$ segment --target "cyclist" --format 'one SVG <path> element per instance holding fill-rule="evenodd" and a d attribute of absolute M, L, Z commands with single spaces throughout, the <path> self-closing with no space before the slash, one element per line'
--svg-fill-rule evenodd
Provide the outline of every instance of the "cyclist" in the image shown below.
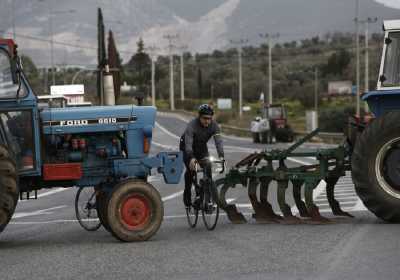
<path fill-rule="evenodd" d="M 224 155 L 223 145 L 219 126 L 215 120 L 213 120 L 214 110 L 209 104 L 202 104 L 198 110 L 198 116 L 189 123 L 180 139 L 180 150 L 183 151 L 183 157 L 186 168 L 185 177 L 185 188 L 183 198 L 184 203 L 186 207 L 191 207 L 191 186 L 192 186 L 196 163 L 199 164 L 204 170 L 207 178 L 212 179 L 211 165 L 209 161 L 204 161 L 203 159 L 209 156 L 207 143 L 211 137 L 214 137 L 215 144 L 219 158 L 223 161 Z"/>

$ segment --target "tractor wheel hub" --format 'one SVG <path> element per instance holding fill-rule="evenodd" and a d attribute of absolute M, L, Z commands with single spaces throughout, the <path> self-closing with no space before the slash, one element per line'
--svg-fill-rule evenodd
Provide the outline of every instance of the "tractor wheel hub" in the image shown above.
<path fill-rule="evenodd" d="M 126 227 L 130 230 L 139 230 L 143 228 L 149 222 L 151 214 L 151 207 L 148 199 L 141 195 L 133 194 L 128 197 L 122 202 L 120 210 L 121 216 L 122 221 L 125 227 Z"/>

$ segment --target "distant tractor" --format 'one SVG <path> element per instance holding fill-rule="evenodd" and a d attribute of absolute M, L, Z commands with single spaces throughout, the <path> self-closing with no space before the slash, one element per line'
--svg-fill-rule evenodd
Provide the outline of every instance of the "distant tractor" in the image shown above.
<path fill-rule="evenodd" d="M 4 230 L 12 217 L 19 199 L 37 198 L 37 190 L 58 187 L 76 187 L 90 191 L 91 195 L 82 209 L 86 214 L 79 222 L 88 222 L 93 219 L 90 213 L 95 212 L 101 223 L 116 238 L 123 241 L 136 241 L 147 240 L 157 232 L 163 220 L 163 204 L 159 193 L 148 180 L 155 167 L 169 185 L 179 183 L 183 168 L 181 154 L 177 152 L 162 152 L 153 157 L 149 156 L 152 139 L 152 130 L 155 123 L 156 107 L 140 107 L 133 105 L 116 106 L 66 107 L 62 103 L 55 106 L 50 105 L 38 106 L 40 101 L 30 87 L 21 65 L 14 42 L 9 39 L 0 39 L 0 232 Z"/>
<path fill-rule="evenodd" d="M 286 109 L 283 104 L 273 104 L 271 105 L 265 104 L 262 109 L 261 116 L 257 117 L 251 124 L 251 131 L 253 138 L 253 143 L 272 143 L 274 138 L 278 142 L 292 142 L 294 139 L 294 133 L 292 129 L 289 125 L 287 121 L 287 114 Z"/>

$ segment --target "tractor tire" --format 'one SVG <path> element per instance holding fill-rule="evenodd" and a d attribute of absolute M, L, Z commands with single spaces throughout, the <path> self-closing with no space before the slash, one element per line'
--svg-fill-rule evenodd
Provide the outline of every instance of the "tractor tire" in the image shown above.
<path fill-rule="evenodd" d="M 118 184 L 114 187 L 109 199 L 107 209 L 107 217 L 111 232 L 113 236 L 122 241 L 128 242 L 139 241 L 144 241 L 150 238 L 157 232 L 161 225 L 164 214 L 163 202 L 159 193 L 151 184 L 141 180 L 129 179 Z"/>
<path fill-rule="evenodd" d="M 10 155 L 5 146 L 0 145 L 0 232 L 2 232 L 10 221 L 13 214 L 17 205 L 19 192 L 17 180 L 17 171 L 14 159 Z"/>
<path fill-rule="evenodd" d="M 277 128 L 276 133 L 276 138 L 277 142 L 293 142 L 294 138 L 294 134 L 291 128 L 290 127 L 287 127 L 283 128 Z"/>
<path fill-rule="evenodd" d="M 107 211 L 106 213 L 107 208 L 108 196 L 106 192 L 104 191 L 99 191 L 96 198 L 96 208 L 99 219 L 102 225 L 107 231 L 111 232 L 110 229 L 107 218 Z"/>
<path fill-rule="evenodd" d="M 269 144 L 270 140 L 269 142 L 269 132 L 264 132 L 260 133 L 260 142 L 263 144 Z"/>
<path fill-rule="evenodd" d="M 352 154 L 352 176 L 356 192 L 366 207 L 378 217 L 388 222 L 396 223 L 400 223 L 400 172 L 399 168 L 400 160 L 400 142 L 400 112 L 389 112 L 368 125 L 358 138 Z"/>
<path fill-rule="evenodd" d="M 260 133 L 253 132 L 252 134 L 253 142 L 254 143 L 260 143 Z"/>

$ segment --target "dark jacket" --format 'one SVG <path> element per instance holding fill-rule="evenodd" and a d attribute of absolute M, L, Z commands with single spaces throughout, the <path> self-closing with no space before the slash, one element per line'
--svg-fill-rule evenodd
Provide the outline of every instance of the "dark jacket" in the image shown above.
<path fill-rule="evenodd" d="M 180 150 L 184 152 L 185 158 L 189 160 L 193 158 L 193 157 L 199 160 L 205 157 L 209 156 L 208 148 L 207 143 L 212 136 L 214 139 L 217 151 L 219 157 L 223 157 L 224 155 L 222 140 L 220 133 L 220 128 L 216 121 L 212 120 L 212 121 L 208 127 L 203 127 L 200 122 L 199 118 L 195 118 L 188 124 L 186 129 L 184 133 L 180 139 Z"/>

